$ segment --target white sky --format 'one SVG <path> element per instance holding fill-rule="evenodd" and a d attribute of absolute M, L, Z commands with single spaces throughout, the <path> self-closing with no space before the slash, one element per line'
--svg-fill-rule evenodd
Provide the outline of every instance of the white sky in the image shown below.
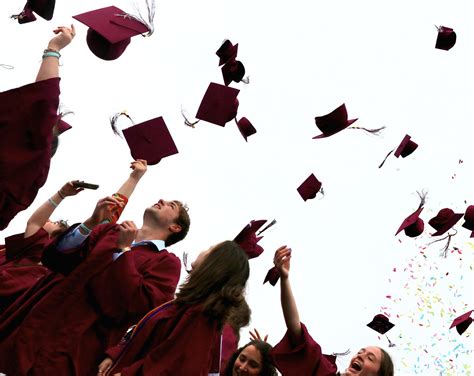
<path fill-rule="evenodd" d="M 115 191 L 129 174 L 130 155 L 125 141 L 113 135 L 108 120 L 111 114 L 126 109 L 137 123 L 163 115 L 180 152 L 150 167 L 121 218 L 141 224 L 142 210 L 160 198 L 182 200 L 189 204 L 192 224 L 188 239 L 169 249 L 179 255 L 188 250 L 192 259 L 199 251 L 222 240 L 233 238 L 250 219 L 278 219 L 260 243 L 267 251 L 259 258 L 251 261 L 252 274 L 248 286 L 248 300 L 253 311 L 252 326 L 269 335 L 270 342 L 276 343 L 285 331 L 277 287 L 261 284 L 268 268 L 272 266 L 273 252 L 282 243 L 293 247 L 291 278 L 302 320 L 327 354 L 372 344 L 387 347 L 387 341 L 365 326 L 376 313 L 388 312 L 396 326 L 387 334 L 398 345 L 391 349 L 399 375 L 458 375 L 471 373 L 472 327 L 461 337 L 449 328 L 452 318 L 472 308 L 472 242 L 463 227 L 451 243 L 464 253 L 449 253 L 447 260 L 438 258 L 439 242 L 425 249 L 426 259 L 418 252 L 432 240 L 427 222 L 444 206 L 461 213 L 473 200 L 473 82 L 472 78 L 473 12 L 471 1 L 399 1 L 391 3 L 363 0 L 270 2 L 240 1 L 181 1 L 157 2 L 156 31 L 150 38 L 135 37 L 120 59 L 109 62 L 98 59 L 88 50 L 85 39 L 87 27 L 74 20 L 78 37 L 62 52 L 61 101 L 76 114 L 65 118 L 74 128 L 61 136 L 60 147 L 52 162 L 49 179 L 29 209 L 16 216 L 0 238 L 23 231 L 27 217 L 67 180 L 78 179 L 100 184 L 99 191 L 87 191 L 62 203 L 52 218 L 68 218 L 71 224 L 87 218 L 98 199 Z M 53 20 L 20 25 L 6 17 L 21 11 L 24 1 L 0 2 L 2 41 L 0 63 L 14 65 L 13 71 L 0 68 L 0 91 L 33 82 L 53 27 L 71 23 L 73 15 L 111 5 L 133 13 L 133 6 L 127 1 L 84 0 L 80 2 L 57 1 Z M 225 38 L 239 44 L 238 59 L 244 63 L 251 84 L 231 84 L 240 89 L 238 117 L 246 116 L 258 131 L 245 142 L 233 121 L 224 128 L 201 121 L 194 130 L 184 125 L 180 113 L 181 106 L 194 116 L 209 82 L 223 83 L 215 52 Z M 328 113 L 344 102 L 351 118 L 359 118 L 354 126 L 388 127 L 381 138 L 348 129 L 328 139 L 312 140 L 319 133 L 313 118 Z M 423 215 L 426 233 L 415 240 L 394 234 L 405 217 L 418 207 L 417 189 L 430 191 Z M 313 172 L 323 184 L 326 197 L 304 202 L 295 189 Z M 420 147 L 406 159 L 390 157 L 382 169 L 376 168 L 388 151 L 396 147 L 407 132 Z M 452 26 L 457 34 L 457 43 L 449 52 L 434 49 L 437 32 L 434 25 Z M 437 300 L 431 315 L 427 305 Z M 242 330 L 242 343 L 247 340 L 247 330 Z M 345 368 L 348 358 L 341 360 L 340 369 Z M 426 285 L 435 278 L 437 286 Z"/>

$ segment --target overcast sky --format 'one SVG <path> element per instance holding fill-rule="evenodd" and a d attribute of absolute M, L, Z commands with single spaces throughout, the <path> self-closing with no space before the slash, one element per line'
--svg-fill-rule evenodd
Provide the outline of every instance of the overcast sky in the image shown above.
<path fill-rule="evenodd" d="M 274 345 L 285 331 L 279 300 L 279 286 L 261 285 L 278 246 L 285 244 L 293 249 L 291 278 L 302 320 L 326 353 L 356 350 L 369 344 L 387 347 L 388 341 L 366 326 L 375 314 L 386 312 L 396 326 L 387 334 L 396 347 L 391 348 L 399 375 L 468 375 L 471 371 L 472 327 L 462 336 L 449 329 L 452 319 L 473 308 L 472 271 L 473 242 L 459 221 L 447 258 L 439 258 L 442 241 L 431 245 L 433 229 L 426 222 L 445 206 L 462 213 L 473 201 L 473 38 L 472 1 L 399 1 L 390 3 L 370 0 L 318 2 L 314 1 L 157 1 L 155 32 L 150 38 L 135 37 L 122 56 L 114 61 L 102 61 L 90 52 L 85 40 L 88 27 L 70 18 L 76 14 L 111 5 L 133 13 L 133 3 L 123 0 L 57 1 L 53 20 L 20 25 L 7 17 L 22 10 L 24 1 L 0 2 L 2 39 L 0 63 L 14 65 L 13 71 L 0 68 L 0 91 L 33 82 L 43 53 L 55 27 L 74 22 L 78 34 L 72 44 L 62 51 L 61 102 L 76 113 L 65 118 L 74 128 L 61 136 L 59 149 L 52 162 L 49 178 L 30 208 L 18 215 L 0 235 L 0 239 L 22 231 L 30 214 L 67 180 L 80 179 L 101 185 L 98 191 L 86 191 L 62 203 L 52 218 L 68 218 L 71 224 L 87 218 L 99 198 L 115 192 L 128 175 L 131 158 L 126 142 L 112 134 L 108 119 L 112 114 L 125 109 L 137 123 L 162 115 L 180 152 L 149 168 L 122 216 L 141 225 L 143 210 L 161 198 L 183 200 L 189 205 L 192 224 L 187 239 L 169 249 L 179 256 L 186 250 L 193 259 L 200 250 L 225 239 L 232 239 L 252 219 L 278 220 L 260 242 L 266 252 L 252 261 L 247 297 L 253 312 L 251 326 L 267 334 Z M 238 56 L 251 80 L 248 85 L 231 83 L 240 90 L 238 118 L 246 116 L 258 131 L 245 142 L 233 121 L 224 128 L 202 121 L 193 129 L 184 125 L 180 112 L 182 107 L 193 117 L 210 82 L 223 83 L 215 52 L 225 38 L 239 44 Z M 349 129 L 325 139 L 312 140 L 319 133 L 313 118 L 330 112 L 345 102 L 350 118 L 360 118 L 353 126 L 372 128 L 387 127 L 380 137 Z M 419 206 L 416 190 L 428 190 L 428 198 L 421 217 L 425 220 L 425 233 L 416 239 L 394 234 L 404 219 Z M 322 183 L 326 196 L 304 202 L 295 189 L 313 172 Z M 386 154 L 399 144 L 407 133 L 420 147 L 405 159 L 390 156 L 381 170 L 378 166 Z M 454 28 L 458 43 L 449 51 L 435 50 L 436 24 Z M 339 363 L 341 371 L 348 364 L 348 356 Z M 242 331 L 242 343 L 247 342 L 247 330 Z"/>

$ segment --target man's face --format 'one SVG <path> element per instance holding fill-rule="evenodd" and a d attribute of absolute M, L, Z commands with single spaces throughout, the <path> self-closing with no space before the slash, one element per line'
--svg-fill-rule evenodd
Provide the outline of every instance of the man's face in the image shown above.
<path fill-rule="evenodd" d="M 179 215 L 180 207 L 180 203 L 177 201 L 166 201 L 161 199 L 151 207 L 147 208 L 147 212 L 150 213 L 154 220 L 158 223 L 164 226 L 168 226 L 175 222 Z"/>

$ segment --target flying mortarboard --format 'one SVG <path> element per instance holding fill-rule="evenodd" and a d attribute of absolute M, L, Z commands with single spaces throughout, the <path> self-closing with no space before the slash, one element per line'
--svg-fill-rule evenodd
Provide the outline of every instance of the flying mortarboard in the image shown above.
<path fill-rule="evenodd" d="M 418 144 L 417 144 L 411 140 L 411 138 L 407 133 L 395 151 L 394 156 L 398 158 L 400 156 L 402 156 L 402 158 L 405 158 L 416 150 L 418 146 Z"/>
<path fill-rule="evenodd" d="M 331 136 L 343 130 L 348 127 L 358 119 L 354 119 L 348 120 L 348 116 L 347 111 L 345 104 L 343 104 L 337 108 L 329 114 L 323 116 L 315 117 L 316 126 L 321 130 L 322 134 L 317 136 L 313 137 L 313 139 L 323 138 Z"/>
<path fill-rule="evenodd" d="M 439 236 L 443 234 L 451 228 L 463 217 L 463 213 L 454 213 L 453 209 L 447 208 L 442 208 L 435 217 L 432 218 L 427 222 L 437 231 L 431 235 L 434 236 Z"/>
<path fill-rule="evenodd" d="M 278 281 L 280 277 L 280 275 L 277 267 L 275 266 L 268 271 L 263 283 L 264 285 L 267 281 L 268 282 L 273 286 L 275 286 Z"/>
<path fill-rule="evenodd" d="M 196 118 L 224 127 L 225 124 L 236 117 L 239 103 L 237 97 L 240 90 L 215 83 L 210 83 L 208 88 L 202 100 L 196 115 Z"/>
<path fill-rule="evenodd" d="M 321 191 L 322 193 L 322 183 L 316 178 L 314 174 L 311 174 L 297 189 L 297 190 L 303 199 L 304 201 L 315 198 L 317 193 Z"/>
<path fill-rule="evenodd" d="M 235 237 L 234 241 L 240 245 L 242 249 L 244 249 L 247 254 L 249 259 L 257 257 L 265 250 L 261 246 L 256 243 L 263 237 L 257 237 L 256 233 L 263 225 L 268 220 L 253 220 L 248 223 L 241 232 Z"/>
<path fill-rule="evenodd" d="M 218 50 L 216 51 L 216 55 L 220 58 L 219 62 L 219 66 L 220 66 L 229 62 L 235 60 L 238 50 L 238 43 L 235 45 L 232 44 L 230 40 L 225 40 Z"/>
<path fill-rule="evenodd" d="M 110 6 L 77 15 L 72 17 L 89 27 L 87 34 L 87 43 L 91 51 L 98 57 L 104 60 L 114 60 L 121 56 L 131 41 L 131 37 L 152 32 L 151 28 L 144 23 L 129 15 L 120 9 L 114 6 Z"/>
<path fill-rule="evenodd" d="M 250 122 L 246 117 L 242 117 L 239 121 L 236 121 L 239 130 L 246 142 L 248 137 L 256 133 L 257 132 L 253 125 Z"/>
<path fill-rule="evenodd" d="M 424 228 L 424 222 L 419 216 L 424 207 L 419 207 L 416 211 L 408 216 L 402 223 L 396 233 L 395 236 L 403 230 L 407 236 L 412 237 L 417 237 L 423 232 Z"/>
<path fill-rule="evenodd" d="M 20 24 L 31 22 L 36 20 L 36 18 L 32 12 L 34 12 L 44 19 L 50 21 L 53 17 L 55 6 L 55 0 L 28 0 L 24 7 L 23 11 L 18 15 L 10 16 L 14 19 L 17 19 Z"/>
<path fill-rule="evenodd" d="M 449 329 L 456 327 L 457 332 L 461 335 L 465 332 L 472 322 L 473 320 L 470 316 L 473 311 L 474 310 L 471 310 L 456 318 L 453 322 Z"/>
<path fill-rule="evenodd" d="M 59 119 L 59 120 L 56 127 L 57 127 L 58 133 L 59 135 L 72 128 L 72 126 L 63 120 L 61 119 Z"/>
<path fill-rule="evenodd" d="M 374 330 L 383 335 L 384 334 L 394 327 L 395 325 L 389 321 L 389 320 L 386 316 L 382 314 L 379 314 L 374 316 L 373 320 L 367 324 L 367 326 Z"/>
<path fill-rule="evenodd" d="M 436 42 L 435 47 L 436 49 L 440 49 L 448 51 L 450 49 L 455 45 L 456 41 L 456 34 L 453 29 L 448 27 L 442 26 L 438 27 L 436 26 L 438 33 Z"/>
<path fill-rule="evenodd" d="M 471 205 L 467 207 L 467 208 L 464 215 L 464 221 L 465 221 L 462 225 L 462 227 L 472 231 L 471 236 L 472 237 L 474 237 L 474 205 Z"/>
<path fill-rule="evenodd" d="M 123 134 L 130 148 L 131 154 L 134 159 L 145 159 L 149 165 L 153 165 L 159 163 L 161 159 L 178 153 L 177 148 L 169 131 L 162 117 L 159 117 L 146 121 L 123 130 Z"/>
<path fill-rule="evenodd" d="M 36 17 L 30 7 L 25 6 L 25 7 L 21 13 L 16 15 L 12 15 L 11 18 L 17 20 L 19 24 L 23 24 L 28 23 L 35 21 L 36 21 Z"/>
<path fill-rule="evenodd" d="M 244 77 L 245 73 L 245 68 L 243 64 L 239 61 L 235 60 L 224 64 L 221 69 L 225 85 L 228 86 L 232 81 L 237 82 L 235 83 L 241 82 Z"/>

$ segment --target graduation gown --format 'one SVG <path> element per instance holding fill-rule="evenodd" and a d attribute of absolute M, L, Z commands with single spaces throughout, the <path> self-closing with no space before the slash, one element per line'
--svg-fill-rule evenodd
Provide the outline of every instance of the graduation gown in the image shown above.
<path fill-rule="evenodd" d="M 35 198 L 38 191 L 45 183 L 49 172 L 51 155 L 52 130 L 58 119 L 57 111 L 59 104 L 59 98 L 60 90 L 59 86 L 60 78 L 51 78 L 0 93 L 0 230 L 4 230 L 17 213 L 28 208 Z"/>
<path fill-rule="evenodd" d="M 335 362 L 336 357 L 328 355 L 322 354 L 321 348 L 319 344 L 315 342 L 308 332 L 304 324 L 301 322 L 302 333 L 302 337 L 299 343 L 293 347 L 291 343 L 287 332 L 283 338 L 271 351 L 274 362 L 277 368 L 283 376 L 333 376 L 337 375 L 337 368 Z"/>
<path fill-rule="evenodd" d="M 217 327 L 217 323 L 211 321 L 203 314 L 200 306 L 192 306 L 185 308 L 178 308 L 171 302 L 166 308 L 160 311 L 145 322 L 143 326 L 138 325 L 135 333 L 126 340 L 122 340 L 118 345 L 108 349 L 106 353 L 114 362 L 110 375 L 120 372 L 122 376 L 138 375 L 143 376 L 168 375 L 182 375 L 207 376 L 212 364 L 216 336 L 220 336 L 220 332 Z"/>
<path fill-rule="evenodd" d="M 24 239 L 24 233 L 13 235 L 5 239 L 6 244 L 5 257 L 3 261 L 0 261 L 0 314 L 14 301 L 41 278 L 50 272 L 47 268 L 39 264 L 44 247 L 50 241 L 49 234 L 41 227 L 36 233 Z"/>
<path fill-rule="evenodd" d="M 181 266 L 178 258 L 164 250 L 157 252 L 147 245 L 134 247 L 132 251 L 126 252 L 113 262 L 112 256 L 116 250 L 116 244 L 118 236 L 118 225 L 99 225 L 91 234 L 84 245 L 76 250 L 70 250 L 57 255 L 63 259 L 68 256 L 79 261 L 75 267 L 71 267 L 72 263 L 66 263 L 67 275 L 58 282 L 56 277 L 42 283 L 46 284 L 35 295 L 42 295 L 36 303 L 34 294 L 29 298 L 34 304 L 22 321 L 0 345 L 0 353 L 9 359 L 8 364 L 0 363 L 0 370 L 9 375 L 58 375 L 79 376 L 96 375 L 99 362 L 104 351 L 118 341 L 129 326 L 154 307 L 172 298 L 179 279 Z M 52 261 L 56 252 L 53 244 L 43 251 L 47 260 Z M 55 285 L 47 291 L 49 285 Z M 50 266 L 55 264 L 46 262 Z"/>

